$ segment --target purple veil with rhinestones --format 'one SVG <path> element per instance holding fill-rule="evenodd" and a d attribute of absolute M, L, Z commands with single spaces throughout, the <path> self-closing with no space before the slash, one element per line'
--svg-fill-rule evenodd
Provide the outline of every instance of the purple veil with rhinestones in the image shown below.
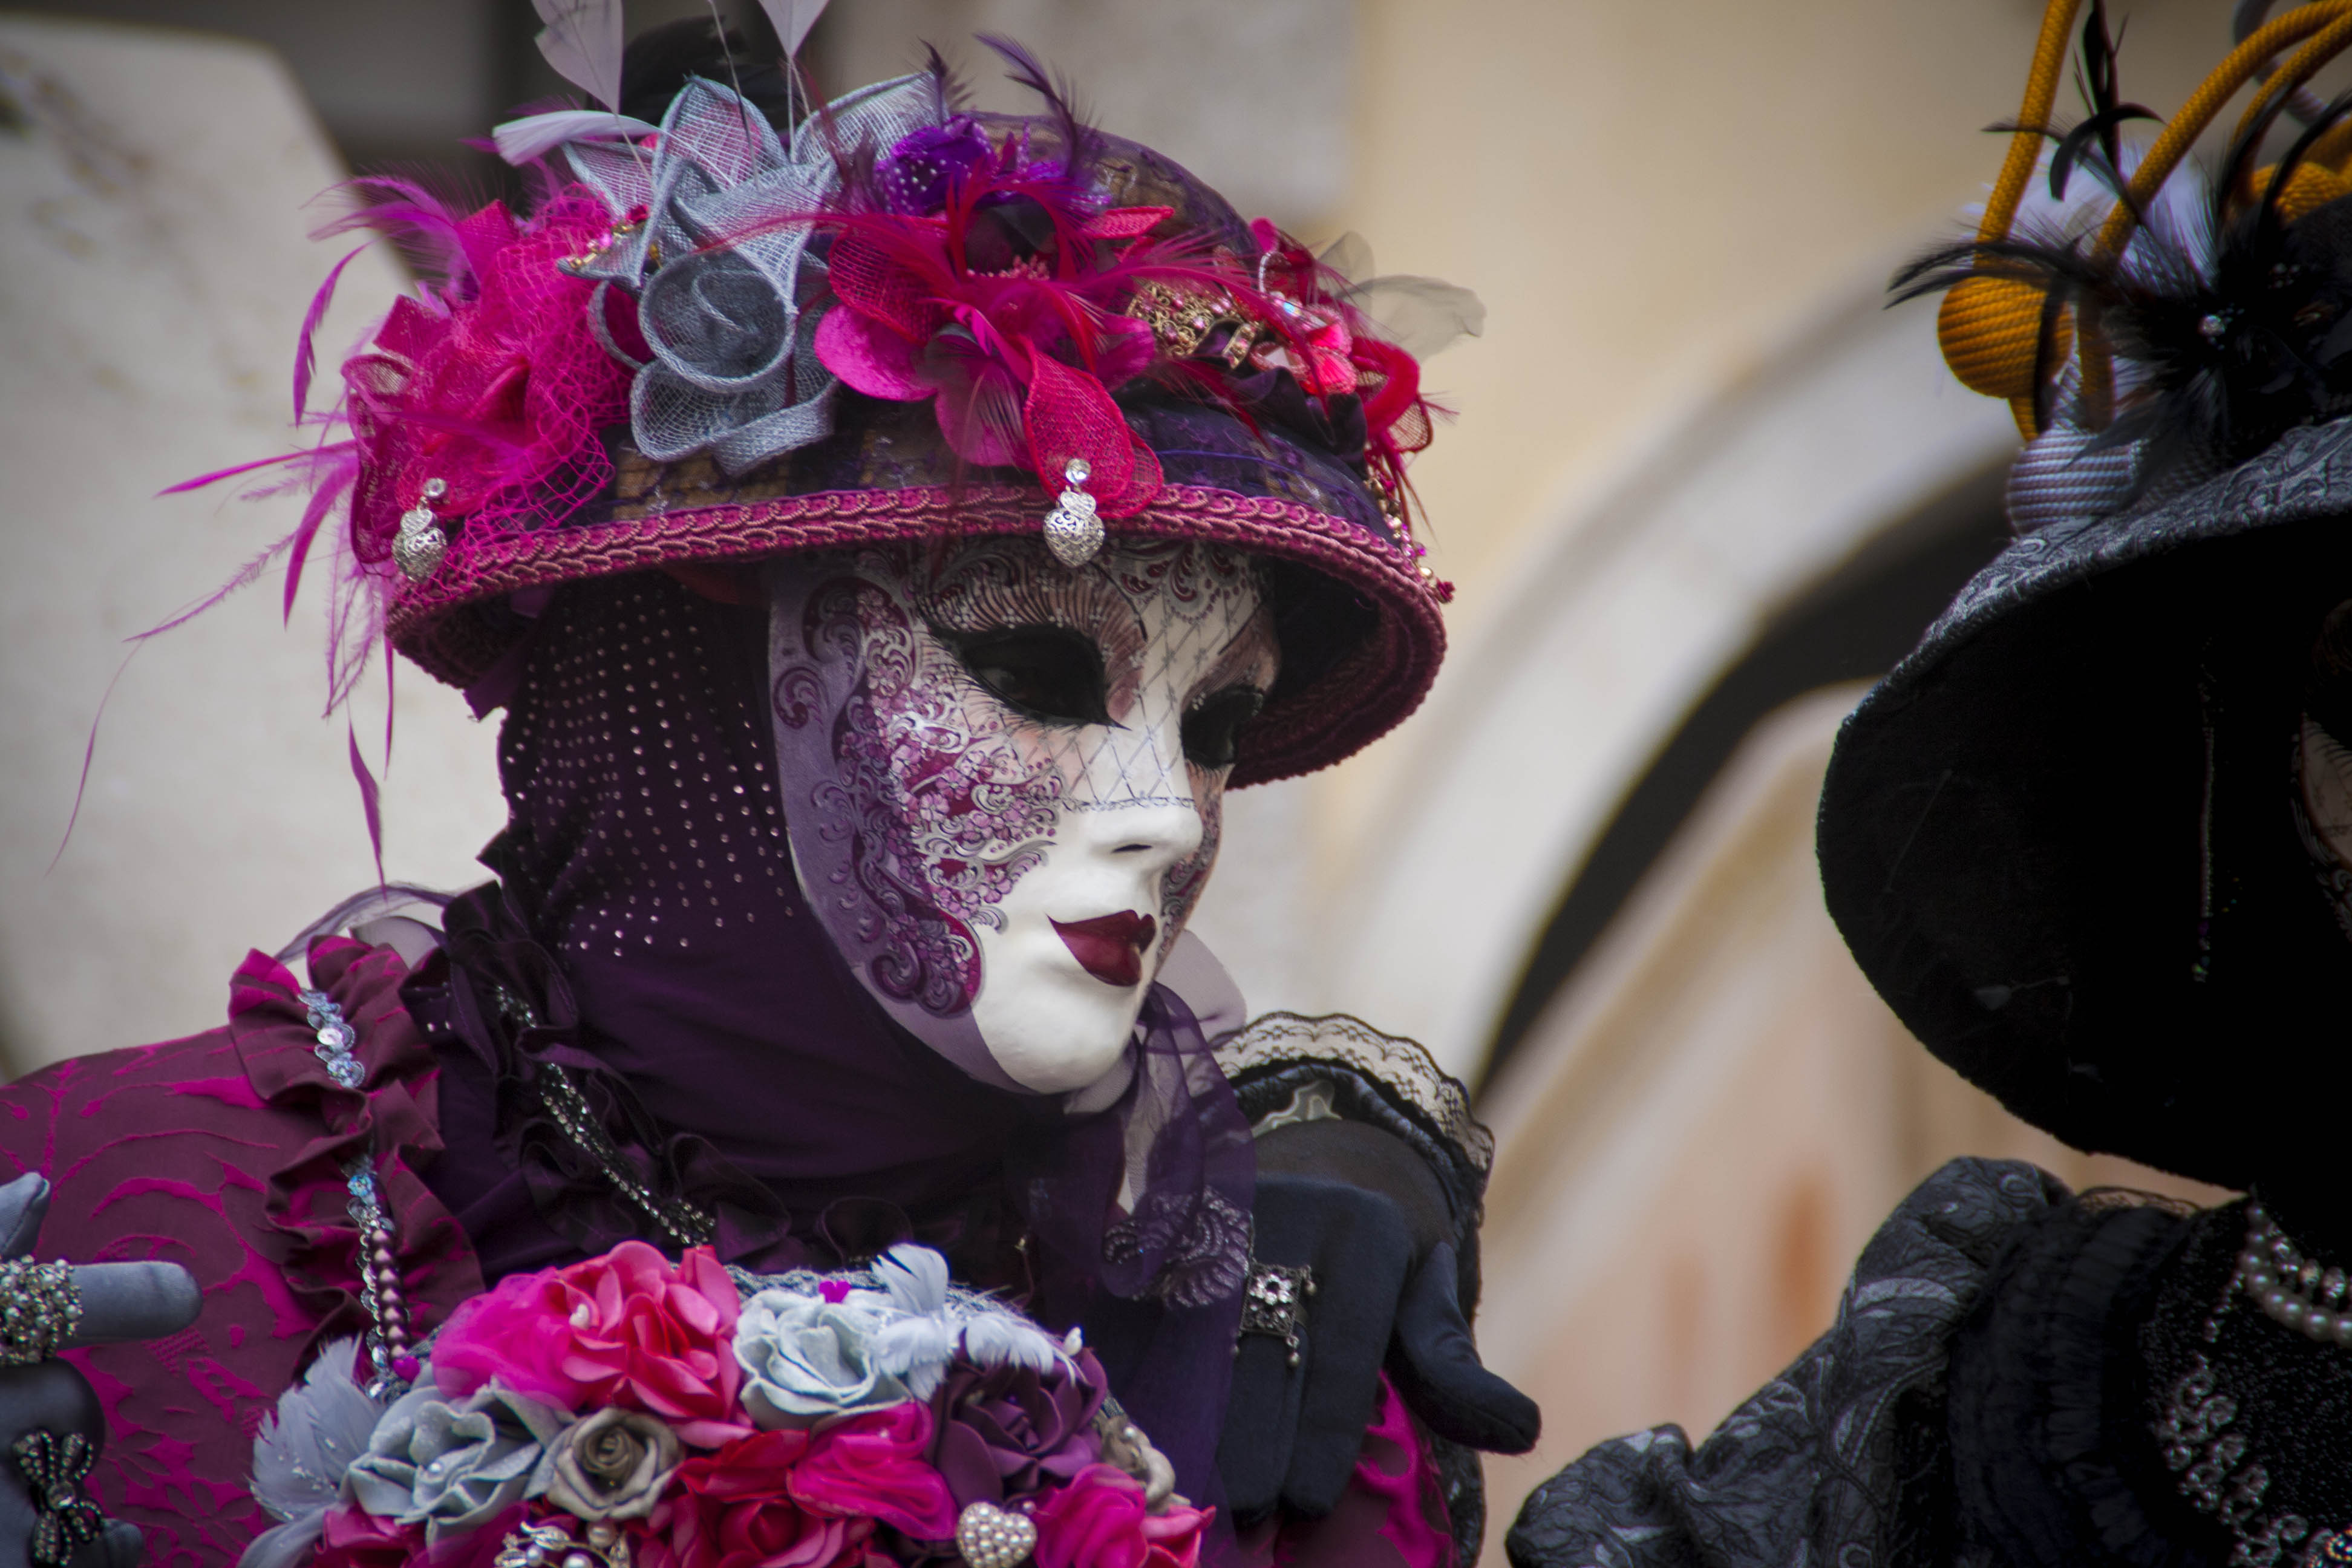
<path fill-rule="evenodd" d="M 476 1242 L 486 1279 L 567 1261 L 636 1235 L 668 1243 L 663 1210 L 707 1215 L 720 1258 L 762 1270 L 861 1258 L 909 1237 L 942 1249 L 967 1281 L 1012 1292 L 1056 1330 L 1108 1312 L 1120 1318 L 1129 1364 L 1110 1369 L 1121 1396 L 1196 1498 L 1214 1496 L 1213 1460 L 1245 1261 L 1254 1167 L 1249 1134 L 1191 1008 L 1167 986 L 1155 987 L 1139 1025 L 1135 1080 L 1109 1111 L 1071 1117 L 1059 1100 L 978 1081 L 890 1021 L 850 973 L 804 904 L 789 862 L 765 707 L 766 614 L 703 598 L 658 574 L 567 584 L 543 606 L 516 672 L 499 752 L 510 824 L 484 857 L 501 879 L 451 904 L 446 950 L 412 981 L 407 998 L 441 1051 L 445 1152 L 427 1178 Z M 611 1143 L 602 1163 L 550 1110 L 549 1065 L 576 1089 Z"/>

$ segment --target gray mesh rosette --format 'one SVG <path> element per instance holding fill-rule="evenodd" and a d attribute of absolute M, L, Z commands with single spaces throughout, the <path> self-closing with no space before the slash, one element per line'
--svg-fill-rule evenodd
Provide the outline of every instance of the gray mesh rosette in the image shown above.
<path fill-rule="evenodd" d="M 815 357 L 814 334 L 823 310 L 807 308 L 824 294 L 824 262 L 811 252 L 812 222 L 840 194 L 839 148 L 889 144 L 940 117 L 935 82 L 927 72 L 877 84 L 837 100 L 783 142 L 760 110 L 722 84 L 697 78 L 673 100 L 653 144 L 572 142 L 564 151 L 576 175 L 600 196 L 616 221 L 612 243 L 572 266 L 575 274 L 635 296 L 639 329 L 651 357 L 638 365 L 629 396 L 633 441 L 646 456 L 667 462 L 706 452 L 733 476 L 829 436 L 837 381 Z"/>

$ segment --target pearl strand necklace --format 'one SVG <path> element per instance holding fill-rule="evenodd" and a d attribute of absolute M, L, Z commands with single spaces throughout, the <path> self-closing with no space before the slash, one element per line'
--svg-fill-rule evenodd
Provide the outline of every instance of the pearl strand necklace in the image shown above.
<path fill-rule="evenodd" d="M 2342 1269 L 2305 1257 L 2276 1226 L 2258 1201 L 2250 1204 L 2248 1240 L 2238 1259 L 2232 1287 L 2253 1300 L 2267 1317 L 2317 1342 L 2352 1347 L 2352 1310 L 2347 1308 L 2347 1290 L 2352 1290 L 2352 1279 Z"/>

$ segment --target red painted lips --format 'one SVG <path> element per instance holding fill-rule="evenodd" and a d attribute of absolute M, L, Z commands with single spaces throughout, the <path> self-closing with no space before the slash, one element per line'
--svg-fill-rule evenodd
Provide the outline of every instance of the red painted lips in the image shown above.
<path fill-rule="evenodd" d="M 1051 921 L 1062 940 L 1085 970 L 1105 984 L 1122 988 L 1131 987 L 1141 980 L 1142 956 L 1157 940 L 1157 926 L 1153 917 L 1124 911 L 1075 922 Z"/>

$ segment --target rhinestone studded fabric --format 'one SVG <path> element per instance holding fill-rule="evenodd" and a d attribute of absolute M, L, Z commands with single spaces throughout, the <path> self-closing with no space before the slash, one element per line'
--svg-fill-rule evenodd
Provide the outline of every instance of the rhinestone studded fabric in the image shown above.
<path fill-rule="evenodd" d="M 536 927 L 567 957 L 624 959 L 653 950 L 682 952 L 725 931 L 792 918 L 796 907 L 778 800 L 770 782 L 763 726 L 738 681 L 730 681 L 725 617 L 698 609 L 666 578 L 629 577 L 583 586 L 550 611 L 558 623 L 541 632 L 550 655 L 534 661 L 530 682 L 518 694 L 501 734 L 499 762 L 513 816 L 501 858 L 512 891 L 539 915 Z"/>

